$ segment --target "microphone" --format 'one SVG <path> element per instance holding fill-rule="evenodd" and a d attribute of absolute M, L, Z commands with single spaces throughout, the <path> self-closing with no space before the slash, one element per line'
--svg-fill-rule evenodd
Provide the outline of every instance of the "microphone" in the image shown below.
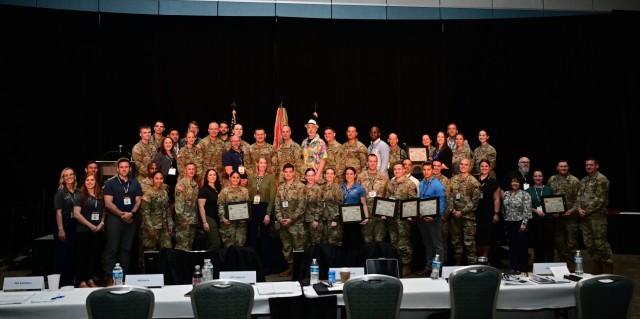
<path fill-rule="evenodd" d="M 119 153 L 122 153 L 122 145 L 119 145 Z"/>
<path fill-rule="evenodd" d="M 402 144 L 404 149 L 405 148 L 407 147 L 406 143 L 403 142 Z"/>

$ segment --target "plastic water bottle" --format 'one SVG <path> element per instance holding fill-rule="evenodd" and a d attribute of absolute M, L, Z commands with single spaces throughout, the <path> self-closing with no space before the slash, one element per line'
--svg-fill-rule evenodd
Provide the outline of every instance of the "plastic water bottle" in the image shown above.
<path fill-rule="evenodd" d="M 440 275 L 441 263 L 439 254 L 436 254 L 432 262 L 432 270 L 430 278 L 435 280 L 440 278 Z"/>
<path fill-rule="evenodd" d="M 116 264 L 113 270 L 113 280 L 114 286 L 119 286 L 123 285 L 123 270 L 119 263 L 116 263 Z"/>
<path fill-rule="evenodd" d="M 195 268 L 194 273 L 192 277 L 192 285 L 195 286 L 200 283 L 202 282 L 202 278 L 203 276 L 201 272 L 201 268 L 200 265 L 195 265 Z"/>
<path fill-rule="evenodd" d="M 583 258 L 581 255 L 580 250 L 576 250 L 576 253 L 574 259 L 575 267 L 575 271 L 574 271 L 576 275 L 581 275 L 584 273 L 583 264 Z"/>
<path fill-rule="evenodd" d="M 213 280 L 214 267 L 210 259 L 208 259 L 207 267 L 208 269 L 208 274 L 209 276 L 207 280 Z"/>
<path fill-rule="evenodd" d="M 209 266 L 211 263 L 210 259 L 205 259 L 204 262 L 202 269 L 202 281 L 205 282 L 211 280 L 212 280 L 212 268 Z"/>
<path fill-rule="evenodd" d="M 311 285 L 319 283 L 319 264 L 318 264 L 316 259 L 314 258 L 312 261 L 310 268 L 310 283 Z"/>
<path fill-rule="evenodd" d="M 336 275 L 335 270 L 329 270 L 328 275 L 328 280 L 331 284 L 335 284 L 336 280 Z"/>

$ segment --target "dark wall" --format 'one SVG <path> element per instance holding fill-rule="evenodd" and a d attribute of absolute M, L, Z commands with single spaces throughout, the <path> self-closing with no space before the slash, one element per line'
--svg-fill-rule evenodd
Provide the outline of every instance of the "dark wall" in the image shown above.
<path fill-rule="evenodd" d="M 574 175 L 584 177 L 584 158 L 593 154 L 601 160 L 601 171 L 611 179 L 610 207 L 625 211 L 638 211 L 638 174 L 632 156 L 639 133 L 633 116 L 639 104 L 640 51 L 635 47 L 640 23 L 638 13 L 618 12 L 608 15 L 535 19 L 454 21 L 386 21 L 154 16 L 86 13 L 0 6 L 0 80 L 0 104 L 7 110 L 0 120 L 6 143 L 3 165 L 12 185 L 3 200 L 2 221 L 30 228 L 23 234 L 28 240 L 53 228 L 52 198 L 60 172 L 66 165 L 81 170 L 86 159 L 100 159 L 121 144 L 127 153 L 139 139 L 137 126 L 163 119 L 167 126 L 184 130 L 189 120 L 198 120 L 203 137 L 209 120 L 230 120 L 232 100 L 237 103 L 237 120 L 245 125 L 245 138 L 253 143 L 252 132 L 256 126 L 265 127 L 271 140 L 277 104 L 282 102 L 288 111 L 295 141 L 300 142 L 306 134 L 303 127 L 317 104 L 320 126 L 334 126 L 343 142 L 347 125 L 357 125 L 361 142 L 368 142 L 368 128 L 378 124 L 384 136 L 393 131 L 408 145 L 419 145 L 421 134 L 445 130 L 448 122 L 456 121 L 474 149 L 477 145 L 477 131 L 488 129 L 491 143 L 498 151 L 498 174 L 516 167 L 518 157 L 526 155 L 549 176 L 555 173 L 555 160 L 562 158 L 569 159 Z M 21 216 L 18 220 L 7 218 L 11 211 Z"/>

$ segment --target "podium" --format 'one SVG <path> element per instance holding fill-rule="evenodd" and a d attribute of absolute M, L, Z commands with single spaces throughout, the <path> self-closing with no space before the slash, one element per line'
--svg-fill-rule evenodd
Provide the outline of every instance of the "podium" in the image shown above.
<path fill-rule="evenodd" d="M 106 161 L 102 160 L 100 161 L 96 161 L 99 167 L 100 178 L 101 180 L 100 182 L 102 186 L 103 184 L 110 178 L 116 175 L 117 175 L 117 161 Z"/>

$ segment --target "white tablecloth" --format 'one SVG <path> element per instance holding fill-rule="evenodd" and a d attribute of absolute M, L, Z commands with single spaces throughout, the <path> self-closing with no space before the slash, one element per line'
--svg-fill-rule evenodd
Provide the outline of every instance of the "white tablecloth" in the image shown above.
<path fill-rule="evenodd" d="M 575 301 L 574 292 L 575 282 L 568 283 L 518 285 L 501 285 L 498 297 L 497 306 L 498 311 L 508 318 L 528 317 L 545 318 L 554 316 L 553 311 L 541 311 L 541 310 L 569 308 L 575 307 Z M 419 316 L 422 310 L 427 311 L 450 308 L 449 285 L 446 280 L 433 280 L 429 278 L 406 278 L 401 280 L 403 284 L 403 297 L 401 305 L 401 318 L 408 318 Z M 319 297 L 311 286 L 307 286 L 302 289 L 306 297 Z M 337 294 L 338 305 L 345 305 L 341 294 Z M 526 312 L 525 316 L 519 316 L 518 312 Z"/>
<path fill-rule="evenodd" d="M 59 291 L 64 297 L 51 302 L 39 303 L 31 303 L 30 300 L 22 304 L 0 305 L 0 319 L 35 319 L 39 318 L 46 319 L 81 319 L 88 318 L 85 301 L 89 293 L 97 288 L 77 288 L 70 291 Z M 194 318 L 190 298 L 183 296 L 192 289 L 192 285 L 175 285 L 152 289 L 155 296 L 154 318 Z M 302 295 L 302 290 L 298 282 L 288 282 L 281 282 L 255 283 L 254 288 L 254 305 L 252 311 L 253 315 L 269 314 L 269 308 L 268 297 L 284 297 Z M 290 285 L 293 293 L 260 295 L 257 289 L 262 285 L 274 285 Z M 14 294 L 11 292 L 0 292 L 0 299 L 5 294 Z"/>

